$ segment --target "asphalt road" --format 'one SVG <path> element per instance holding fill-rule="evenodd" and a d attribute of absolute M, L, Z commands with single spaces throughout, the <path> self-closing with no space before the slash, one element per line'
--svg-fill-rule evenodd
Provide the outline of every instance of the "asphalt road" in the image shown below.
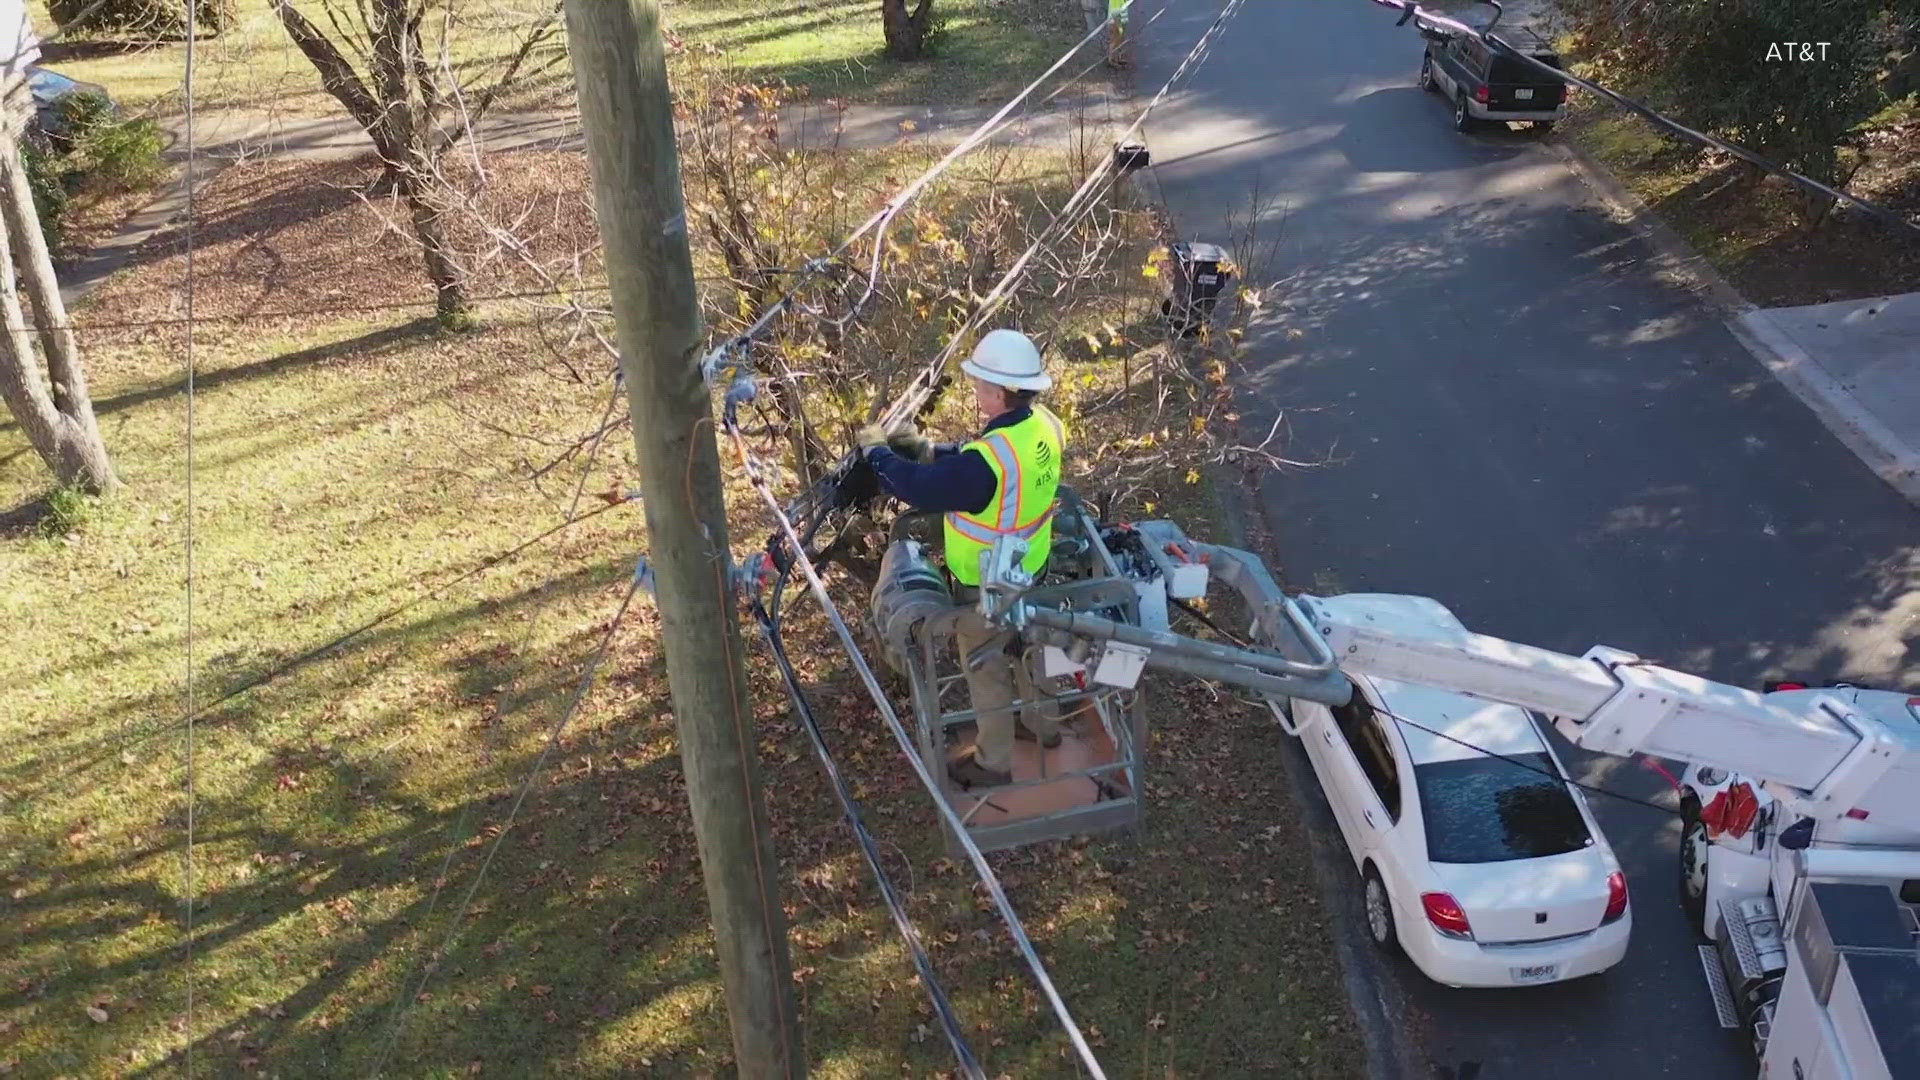
<path fill-rule="evenodd" d="M 1526 134 L 1463 136 L 1451 130 L 1445 104 L 1414 86 L 1422 42 L 1389 11 L 1361 0 L 1251 1 L 1190 85 L 1156 113 L 1148 132 L 1156 179 L 1186 237 L 1232 244 L 1256 221 L 1255 241 L 1273 247 L 1253 276 L 1279 283 L 1269 315 L 1255 327 L 1242 377 L 1249 421 L 1288 415 L 1291 455 L 1329 463 L 1270 475 L 1257 496 L 1289 586 L 1316 591 L 1406 591 L 1441 598 L 1473 629 L 1576 653 L 1602 642 L 1736 684 L 1781 674 L 1913 685 L 1920 670 L 1901 599 L 1916 591 L 1920 515 L 1861 465 L 1690 296 L 1654 278 L 1651 251 L 1606 215 L 1580 181 Z M 1673 820 L 1652 810 L 1595 797 L 1594 806 L 1630 877 L 1636 924 L 1628 960 L 1598 980 L 1528 991 L 1449 992 L 1361 947 L 1360 1009 L 1402 1036 L 1406 1075 L 1492 1080 L 1543 1075 L 1751 1077 L 1756 1069 L 1740 1045 L 1717 1028 L 1676 898 Z M 1166 11 L 1140 35 L 1139 95 L 1158 89 L 1219 8 L 1217 0 L 1165 0 Z M 1671 804 L 1665 782 L 1637 763 L 1582 756 L 1569 762 L 1588 781 Z M 1160 0 L 1135 5 L 1139 24 L 1160 12 Z M 1360 927 L 1355 878 L 1345 922 Z"/>

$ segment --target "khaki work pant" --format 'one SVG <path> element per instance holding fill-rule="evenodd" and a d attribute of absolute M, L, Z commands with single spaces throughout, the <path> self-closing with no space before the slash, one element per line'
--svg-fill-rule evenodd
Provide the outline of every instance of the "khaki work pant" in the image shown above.
<path fill-rule="evenodd" d="M 976 761 L 982 768 L 1009 773 L 1015 732 L 1014 702 L 1022 702 L 1019 719 L 1040 741 L 1050 739 L 1059 729 L 1059 708 L 1050 696 L 1042 703 L 1028 662 L 997 649 L 988 654 L 977 669 L 966 669 L 968 658 L 975 650 L 993 640 L 1003 629 L 987 621 L 976 609 L 969 609 L 956 620 L 954 634 L 973 709 L 977 710 Z"/>

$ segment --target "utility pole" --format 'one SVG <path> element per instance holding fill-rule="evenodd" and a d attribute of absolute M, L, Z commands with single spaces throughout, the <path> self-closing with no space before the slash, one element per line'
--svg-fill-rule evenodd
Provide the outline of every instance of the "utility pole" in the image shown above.
<path fill-rule="evenodd" d="M 565 0 L 566 21 L 643 487 L 650 549 L 682 759 L 741 1078 L 803 1078 L 806 1070 L 774 856 L 767 823 L 730 575 L 731 567 L 711 399 L 699 369 L 702 329 L 695 289 L 657 0 Z"/>

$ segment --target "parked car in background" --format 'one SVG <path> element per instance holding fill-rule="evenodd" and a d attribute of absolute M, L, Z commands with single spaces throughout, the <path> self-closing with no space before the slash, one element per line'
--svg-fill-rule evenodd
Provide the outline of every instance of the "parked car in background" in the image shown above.
<path fill-rule="evenodd" d="M 1291 716 L 1362 880 L 1369 935 L 1385 951 L 1402 950 L 1427 977 L 1453 987 L 1502 987 L 1559 982 L 1604 972 L 1623 959 L 1632 928 L 1626 879 L 1579 789 L 1570 783 L 1537 718 L 1524 710 L 1438 690 L 1366 676 L 1352 676 L 1355 694 L 1346 706 L 1331 708 L 1302 700 L 1291 702 Z"/>
<path fill-rule="evenodd" d="M 1423 32 L 1427 40 L 1418 80 L 1422 89 L 1441 93 L 1453 104 L 1455 129 L 1466 133 L 1480 121 L 1525 121 L 1543 132 L 1564 115 L 1567 90 L 1565 82 L 1513 56 L 1501 53 L 1474 36 L 1430 29 Z M 1558 70 L 1562 61 L 1548 43 L 1529 30 L 1501 30 L 1497 36 L 1536 61 Z"/>
<path fill-rule="evenodd" d="M 33 66 L 27 69 L 27 79 L 35 113 L 32 130 L 57 147 L 67 149 L 75 136 L 73 114 L 81 99 L 89 95 L 97 96 L 105 116 L 118 117 L 120 110 L 105 88 L 97 84 L 76 80 L 45 67 Z"/>

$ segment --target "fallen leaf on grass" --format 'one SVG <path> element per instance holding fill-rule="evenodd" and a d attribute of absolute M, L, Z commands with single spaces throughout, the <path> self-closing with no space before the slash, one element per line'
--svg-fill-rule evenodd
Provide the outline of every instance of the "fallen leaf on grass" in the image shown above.
<path fill-rule="evenodd" d="M 109 1015 L 106 1010 L 96 1005 L 88 1005 L 85 1010 L 90 1019 L 96 1023 L 104 1023 L 108 1021 Z"/>

